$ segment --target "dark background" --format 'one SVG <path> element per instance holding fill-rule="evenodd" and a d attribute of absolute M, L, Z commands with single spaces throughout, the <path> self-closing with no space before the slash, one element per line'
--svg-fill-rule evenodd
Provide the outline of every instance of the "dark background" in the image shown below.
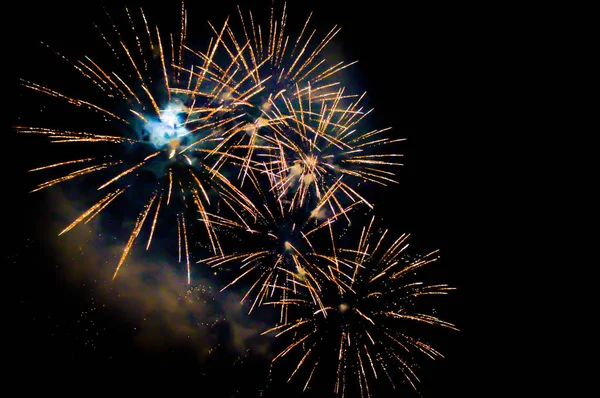
<path fill-rule="evenodd" d="M 393 126 L 393 133 L 408 139 L 400 146 L 405 165 L 399 172 L 400 185 L 374 191 L 379 212 L 397 232 L 409 231 L 420 247 L 441 249 L 442 260 L 435 266 L 436 278 L 459 288 L 443 305 L 444 318 L 457 324 L 461 333 L 441 333 L 435 344 L 447 359 L 423 364 L 420 390 L 416 394 L 405 388 L 400 391 L 405 396 L 471 396 L 479 393 L 480 376 L 485 372 L 479 365 L 484 352 L 476 352 L 476 319 L 471 313 L 475 298 L 470 297 L 471 287 L 480 282 L 483 271 L 474 265 L 477 257 L 472 241 L 479 231 L 471 230 L 471 210 L 477 206 L 464 158 L 470 147 L 465 146 L 468 114 L 466 107 L 467 76 L 475 67 L 466 17 L 462 11 L 432 4 L 419 7 L 376 0 L 355 5 L 344 1 L 289 1 L 289 25 L 302 24 L 309 10 L 314 11 L 313 27 L 325 32 L 335 23 L 343 28 L 337 40 L 347 60 L 360 60 L 352 71 L 359 77 L 355 87 L 368 92 L 369 106 L 376 108 L 371 120 L 378 126 Z M 136 343 L 135 335 L 143 328 L 143 316 L 124 316 L 117 303 L 95 295 L 93 284 L 74 284 L 65 278 L 56 251 L 47 235 L 52 212 L 45 193 L 27 194 L 34 184 L 26 173 L 41 147 L 30 148 L 6 130 L 9 140 L 5 150 L 7 176 L 3 181 L 8 237 L 5 242 L 9 313 L 15 314 L 6 322 L 9 333 L 8 345 L 9 379 L 26 391 L 69 391 L 82 380 L 90 383 L 85 390 L 108 386 L 116 392 L 173 391 L 211 396 L 253 396 L 264 382 L 264 363 L 257 359 L 248 359 L 233 367 L 234 357 L 216 358 L 209 367 L 201 366 L 188 342 L 169 342 L 168 350 L 152 350 Z M 59 2 L 43 4 L 18 3 L 9 20 L 9 43 L 5 53 L 11 68 L 5 80 L 15 95 L 20 95 L 16 78 L 21 76 L 36 81 L 36 70 L 46 67 L 44 60 L 52 56 L 37 43 L 41 40 L 68 48 L 73 55 L 86 54 L 86 35 L 92 34 L 91 22 L 103 16 L 98 4 Z M 237 18 L 234 1 L 208 2 L 202 1 L 186 4 L 189 14 L 188 37 L 207 32 L 206 19 L 219 24 L 228 13 Z M 162 18 L 177 26 L 180 6 L 177 1 L 154 4 L 150 2 L 126 2 L 131 7 L 142 4 L 148 18 L 162 27 Z M 257 14 L 268 14 L 269 1 L 239 4 Z M 59 81 L 76 73 L 66 67 L 50 71 Z M 21 110 L 7 108 L 11 126 L 19 123 Z M 121 2 L 103 2 L 111 13 L 122 12 Z M 294 396 L 294 389 L 282 388 L 280 395 Z"/>

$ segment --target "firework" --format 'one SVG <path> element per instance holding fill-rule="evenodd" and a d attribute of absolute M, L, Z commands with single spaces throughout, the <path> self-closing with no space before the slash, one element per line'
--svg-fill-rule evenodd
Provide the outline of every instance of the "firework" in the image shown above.
<path fill-rule="evenodd" d="M 244 120 L 224 135 L 219 150 L 229 144 L 229 156 L 222 156 L 220 165 L 230 160 L 239 168 L 238 176 L 242 185 L 253 171 L 262 170 L 267 166 L 267 172 L 275 174 L 275 180 L 270 189 L 277 189 L 281 199 L 289 202 L 289 207 L 313 206 L 314 215 L 339 212 L 348 204 L 359 201 L 373 207 L 356 189 L 357 185 L 366 181 L 382 185 L 397 182 L 393 168 L 401 164 L 397 159 L 403 155 L 393 153 L 393 144 L 404 139 L 391 138 L 386 135 L 390 128 L 367 130 L 359 124 L 371 111 L 361 105 L 364 95 L 349 94 L 339 79 L 341 71 L 355 62 L 332 62 L 327 56 L 327 47 L 340 30 L 336 25 L 319 41 L 317 32 L 309 28 L 311 13 L 297 35 L 287 34 L 287 11 L 285 3 L 279 20 L 276 16 L 275 8 L 271 7 L 268 29 L 260 26 L 250 11 L 246 17 L 238 6 L 242 34 L 227 19 L 220 29 L 211 26 L 223 48 L 228 63 L 223 72 L 228 84 L 227 96 L 244 110 Z M 200 59 L 207 59 L 206 55 L 200 54 Z"/>
<path fill-rule="evenodd" d="M 32 170 L 72 170 L 39 185 L 33 192 L 79 177 L 102 173 L 104 180 L 98 183 L 97 190 L 102 197 L 61 232 L 66 232 L 83 222 L 88 222 L 114 201 L 133 195 L 133 202 L 143 201 L 142 207 L 115 271 L 115 277 L 144 227 L 149 229 L 146 249 L 150 246 L 157 222 L 168 214 L 175 214 L 179 239 L 180 260 L 185 258 L 189 281 L 190 265 L 188 230 L 191 220 L 199 219 L 204 224 L 212 252 L 222 254 L 217 232 L 218 228 L 240 227 L 237 223 L 211 210 L 217 202 L 227 209 L 239 208 L 251 214 L 257 211 L 249 200 L 215 165 L 224 154 L 219 150 L 223 132 L 235 127 L 236 116 L 231 106 L 223 102 L 219 93 L 224 89 L 226 77 L 212 59 L 219 42 L 211 45 L 202 65 L 196 68 L 184 66 L 184 53 L 187 30 L 187 13 L 182 3 L 180 32 L 175 38 L 150 25 L 141 9 L 135 13 L 126 8 L 127 23 L 124 30 L 120 30 L 110 14 L 106 13 L 109 23 L 109 30 L 96 27 L 110 55 L 97 61 L 88 56 L 75 62 L 61 54 L 56 53 L 85 78 L 100 95 L 100 99 L 93 101 L 69 96 L 51 88 L 22 79 L 24 86 L 39 93 L 62 100 L 73 106 L 94 111 L 104 119 L 107 133 L 46 127 L 16 126 L 17 133 L 46 136 L 52 143 L 74 143 L 82 145 L 73 151 L 109 152 L 108 156 L 90 156 L 59 162 Z M 110 61 L 119 67 L 115 70 L 101 65 Z M 96 149 L 82 148 L 88 143 L 96 144 Z M 142 23 L 134 23 L 137 15 Z"/>
<path fill-rule="evenodd" d="M 229 271 L 237 275 L 222 290 L 226 289 L 241 281 L 250 282 L 250 286 L 242 298 L 242 302 L 248 300 L 252 302 L 248 312 L 252 312 L 255 307 L 265 303 L 274 304 L 281 301 L 285 302 L 301 290 L 306 291 L 316 305 L 320 305 L 320 293 L 322 280 L 327 279 L 335 282 L 336 275 L 314 266 L 315 244 L 311 241 L 312 235 L 321 230 L 329 231 L 331 239 L 319 243 L 316 247 L 333 243 L 333 235 L 332 224 L 343 216 L 347 217 L 355 204 L 352 204 L 329 217 L 321 218 L 315 217 L 309 212 L 292 209 L 285 205 L 277 190 L 271 191 L 257 189 L 255 197 L 261 198 L 255 203 L 261 203 L 259 215 L 253 223 L 240 213 L 240 221 L 245 225 L 245 229 L 236 231 L 235 235 L 237 244 L 230 244 L 226 255 L 218 255 L 198 261 L 206 264 L 219 271 Z M 251 171 L 251 180 L 259 187 L 273 185 L 272 181 L 263 181 L 268 177 L 273 178 L 273 173 L 267 173 L 257 176 Z M 281 306 L 281 320 L 286 318 L 287 306 Z M 243 240 L 243 248 L 253 248 L 250 250 L 239 250 L 239 242 Z"/>
<path fill-rule="evenodd" d="M 274 103 L 271 111 L 264 114 L 268 121 L 269 128 L 265 138 L 275 150 L 262 154 L 268 167 L 268 172 L 274 174 L 274 186 L 278 188 L 281 197 L 288 198 L 290 208 L 309 206 L 315 215 L 324 210 L 324 206 L 330 209 L 333 214 L 339 211 L 347 204 L 362 202 L 372 209 L 373 205 L 355 189 L 361 183 L 366 181 L 383 185 L 396 182 L 394 173 L 388 169 L 402 165 L 395 160 L 403 155 L 380 150 L 404 139 L 392 139 L 384 135 L 388 128 L 361 132 L 357 126 L 370 111 L 364 111 L 360 103 L 362 96 L 344 106 L 345 95 L 343 87 L 338 91 L 332 101 L 311 102 L 311 86 L 301 89 L 297 86 L 296 97 L 289 99 L 283 98 L 284 106 L 279 107 Z M 309 100 L 303 98 L 301 92 L 307 92 Z"/>
<path fill-rule="evenodd" d="M 216 42 L 223 50 L 220 59 L 225 59 L 223 68 L 218 68 L 222 72 L 223 90 L 218 94 L 229 104 L 243 105 L 244 113 L 243 123 L 228 131 L 218 149 L 230 144 L 229 148 L 236 149 L 242 162 L 238 176 L 243 183 L 252 164 L 254 155 L 261 150 L 269 147 L 259 132 L 269 124 L 263 113 L 271 108 L 272 103 L 280 101 L 288 95 L 295 94 L 295 87 L 299 84 L 310 84 L 312 88 L 313 100 L 325 100 L 335 96 L 335 91 L 330 89 L 341 84 L 334 78 L 344 69 L 353 64 L 342 61 L 335 63 L 330 62 L 325 55 L 325 48 L 339 32 L 340 28 L 335 26 L 322 37 L 309 27 L 312 12 L 308 17 L 297 35 L 287 33 L 287 10 L 285 2 L 280 19 L 276 18 L 274 5 L 271 9 L 267 28 L 259 23 L 250 11 L 246 14 L 238 7 L 240 25 L 236 28 L 227 19 L 220 28 L 210 25 L 217 37 Z M 194 53 L 203 61 L 209 57 L 205 54 Z M 222 157 L 223 162 L 231 159 L 227 157 Z"/>
<path fill-rule="evenodd" d="M 373 379 L 385 378 L 396 388 L 394 373 L 398 372 L 415 388 L 419 380 L 411 363 L 412 352 L 419 352 L 432 359 L 443 357 L 436 349 L 412 334 L 415 324 L 427 324 L 457 330 L 455 326 L 419 309 L 420 296 L 445 294 L 454 289 L 445 284 L 428 284 L 410 281 L 410 277 L 415 271 L 437 259 L 437 251 L 411 258 L 406 253 L 408 235 L 404 234 L 390 244 L 386 242 L 387 230 L 381 233 L 372 232 L 373 220 L 363 228 L 356 248 L 348 249 L 338 246 L 328 254 L 315 255 L 322 261 L 322 268 L 335 269 L 338 276 L 336 284 L 322 284 L 329 290 L 321 294 L 323 306 L 315 306 L 311 300 L 293 299 L 279 304 L 293 307 L 293 320 L 265 331 L 281 338 L 287 337 L 292 341 L 274 358 L 274 362 L 285 357 L 298 359 L 288 382 L 299 373 L 305 373 L 304 388 L 308 387 L 315 371 L 321 366 L 321 371 L 334 375 L 334 393 L 344 396 L 348 382 L 356 380 L 362 397 L 371 397 L 370 388 Z"/>
<path fill-rule="evenodd" d="M 274 306 L 279 312 L 279 323 L 262 334 L 275 335 L 284 346 L 271 365 L 285 358 L 294 365 L 287 382 L 300 377 L 306 390 L 318 375 L 332 376 L 334 393 L 344 396 L 354 380 L 363 398 L 372 396 L 374 379 L 386 379 L 395 387 L 399 375 L 415 389 L 418 381 L 413 353 L 436 359 L 443 355 L 416 335 L 418 325 L 426 324 L 456 330 L 455 326 L 422 309 L 422 296 L 445 294 L 454 289 L 447 285 L 410 281 L 418 269 L 438 259 L 436 251 L 418 257 L 406 253 L 408 234 L 388 242 L 388 231 L 373 230 L 374 220 L 364 226 L 357 245 L 348 249 L 344 229 L 356 222 L 351 211 L 360 207 L 369 213 L 375 206 L 363 192 L 363 185 L 397 183 L 395 171 L 401 164 L 394 144 L 404 139 L 388 136 L 389 128 L 366 129 L 365 118 L 373 112 L 364 105 L 365 94 L 355 95 L 341 79 L 342 71 L 355 62 L 335 61 L 327 48 L 340 30 L 336 25 L 322 36 L 310 27 L 311 13 L 295 34 L 289 33 L 287 7 L 278 15 L 272 6 L 268 24 L 262 24 L 238 7 L 239 24 L 209 25 L 214 35 L 206 47 L 192 48 L 187 45 L 187 12 L 182 2 L 179 34 L 166 34 L 148 22 L 143 10 L 125 10 L 125 24 L 119 25 L 107 11 L 107 27 L 95 26 L 109 56 L 72 59 L 54 51 L 90 85 L 81 97 L 28 80 L 21 80 L 26 88 L 77 109 L 89 119 L 94 130 L 46 126 L 16 126 L 17 133 L 43 137 L 74 155 L 29 171 L 59 174 L 33 188 L 32 193 L 77 179 L 92 183 L 99 198 L 61 231 L 60 236 L 90 221 L 110 207 L 129 215 L 133 224 L 115 270 L 114 279 L 139 240 L 146 238 L 144 245 L 148 251 L 165 219 L 171 220 L 169 237 L 177 235 L 178 262 L 186 264 L 187 280 L 190 285 L 196 226 L 211 252 L 198 262 L 208 266 L 215 276 L 226 272 L 227 280 L 221 290 L 241 288 L 241 303 L 250 302 L 249 313 L 260 306 Z M 212 306 L 203 325 L 216 329 L 225 319 L 225 311 L 217 307 L 209 285 L 189 289 L 181 298 L 182 305 L 196 304 Z"/>

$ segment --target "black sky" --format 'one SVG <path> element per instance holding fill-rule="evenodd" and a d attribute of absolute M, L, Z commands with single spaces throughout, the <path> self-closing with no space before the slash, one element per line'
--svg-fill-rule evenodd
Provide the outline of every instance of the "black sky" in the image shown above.
<path fill-rule="evenodd" d="M 379 126 L 392 126 L 394 133 L 408 139 L 400 147 L 404 164 L 399 173 L 399 185 L 373 191 L 378 212 L 398 233 L 410 231 L 418 247 L 441 249 L 441 262 L 432 268 L 432 279 L 455 285 L 459 289 L 439 306 L 441 311 L 462 330 L 458 333 L 431 334 L 437 347 L 446 355 L 446 360 L 422 361 L 420 392 L 401 389 L 402 396 L 470 396 L 478 393 L 473 348 L 475 319 L 469 318 L 471 284 L 477 284 L 482 272 L 473 271 L 471 250 L 468 210 L 475 200 L 466 195 L 462 154 L 466 127 L 462 105 L 468 69 L 465 44 L 466 30 L 460 11 L 432 5 L 417 6 L 377 0 L 358 3 L 331 1 L 289 1 L 290 24 L 301 24 L 309 11 L 314 11 L 313 26 L 324 32 L 336 23 L 343 28 L 337 41 L 346 60 L 360 60 L 352 72 L 357 78 L 351 85 L 368 92 L 368 104 L 375 109 L 371 122 Z M 5 283 L 11 293 L 7 304 L 13 316 L 7 321 L 10 370 L 8 379 L 30 392 L 69 391 L 76 382 L 87 381 L 86 391 L 104 387 L 135 392 L 178 391 L 212 397 L 253 397 L 265 382 L 265 362 L 253 357 L 240 362 L 233 353 L 216 357 L 208 367 L 200 367 L 193 337 L 179 341 L 168 335 L 160 347 L 144 344 L 140 335 L 159 332 L 145 330 L 145 318 L 156 316 L 151 313 L 126 314 L 120 304 L 131 308 L 131 303 L 121 298 L 107 298 L 106 288 L 71 276 L 69 260 L 57 247 L 52 221 L 61 208 L 48 193 L 27 194 L 35 184 L 26 171 L 42 156 L 43 146 L 30 146 L 6 130 L 9 173 L 4 183 L 8 214 Z M 11 91 L 21 96 L 16 79 L 21 76 L 33 80 L 52 54 L 38 44 L 40 40 L 68 49 L 74 55 L 86 54 L 86 34 L 92 34 L 91 23 L 103 17 L 100 4 L 57 2 L 41 4 L 19 3 L 10 20 Z M 190 17 L 189 36 L 208 33 L 207 19 L 219 23 L 228 14 L 236 16 L 235 4 L 266 14 L 271 1 L 243 2 L 226 1 L 186 3 Z M 176 27 L 180 3 L 176 1 L 159 3 L 129 1 L 130 8 L 142 4 L 149 18 L 160 25 L 164 22 Z M 64 66 L 47 72 L 61 82 L 71 78 L 73 71 Z M 11 126 L 27 119 L 21 109 L 10 110 Z M 102 2 L 110 12 L 122 12 L 122 2 Z M 296 396 L 296 390 L 282 387 L 274 396 Z M 85 252 L 78 266 L 86 267 Z M 378 397 L 394 396 L 389 390 Z"/>

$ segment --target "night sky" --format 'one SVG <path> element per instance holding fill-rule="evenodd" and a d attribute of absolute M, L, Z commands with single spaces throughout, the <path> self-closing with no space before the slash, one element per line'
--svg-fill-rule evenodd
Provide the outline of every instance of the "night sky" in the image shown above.
<path fill-rule="evenodd" d="M 169 264 L 170 256 L 147 252 L 139 244 L 132 254 L 143 267 L 136 282 L 109 281 L 116 261 L 113 242 L 126 240 L 128 232 L 99 234 L 95 227 L 75 229 L 57 238 L 58 232 L 84 208 L 78 202 L 94 188 L 73 184 L 28 194 L 44 178 L 26 171 L 52 161 L 52 144 L 18 136 L 12 131 L 4 131 L 9 140 L 3 196 L 5 201 L 5 284 L 9 289 L 8 307 L 13 316 L 8 323 L 9 379 L 28 392 L 69 392 L 78 381 L 87 383 L 86 391 L 109 388 L 116 392 L 180 392 L 210 397 L 254 397 L 264 390 L 264 396 L 334 396 L 326 389 L 313 388 L 311 392 L 302 394 L 297 384 L 285 385 L 286 374 L 275 373 L 271 383 L 268 376 L 270 343 L 257 335 L 269 324 L 265 316 L 250 317 L 236 308 L 236 292 L 218 296 L 223 282 L 200 272 L 196 275 L 204 287 L 187 294 L 181 277 Z M 469 395 L 474 391 L 473 373 L 472 326 L 476 321 L 467 317 L 469 284 L 477 283 L 476 276 L 469 276 L 470 252 L 465 211 L 467 204 L 459 166 L 464 125 L 460 118 L 461 78 L 466 67 L 462 39 L 464 32 L 456 11 L 401 5 L 375 0 L 352 7 L 348 1 L 288 1 L 288 26 L 301 25 L 310 11 L 314 11 L 313 27 L 323 34 L 336 23 L 343 28 L 335 41 L 336 49 L 347 61 L 360 60 L 350 71 L 347 85 L 354 91 L 368 91 L 367 104 L 375 110 L 368 121 L 372 127 L 393 126 L 392 135 L 408 138 L 396 147 L 404 156 L 398 175 L 400 184 L 369 189 L 377 213 L 395 233 L 410 232 L 415 250 L 441 249 L 441 259 L 420 273 L 428 280 L 453 285 L 459 290 L 435 301 L 441 317 L 459 326 L 460 333 L 432 327 L 427 337 L 447 358 L 435 361 L 422 357 L 418 374 L 422 382 L 415 393 L 404 382 L 395 393 L 382 379 L 375 397 L 410 396 L 431 397 Z M 54 100 L 19 89 L 17 78 L 55 83 L 67 87 L 77 74 L 38 42 L 43 41 L 76 58 L 97 50 L 87 46 L 98 45 L 92 23 L 103 19 L 102 3 L 111 14 L 123 13 L 123 3 L 133 9 L 142 4 L 149 20 L 167 30 L 178 26 L 180 5 L 179 1 L 77 3 L 61 1 L 32 7 L 26 2 L 18 3 L 11 26 L 10 61 L 14 69 L 6 77 L 16 100 L 9 114 L 10 124 L 43 124 L 45 120 L 64 120 L 64 129 L 87 120 L 64 111 L 40 108 Z M 201 42 L 210 32 L 207 20 L 219 25 L 228 14 L 237 18 L 236 4 L 266 16 L 271 1 L 237 2 L 226 0 L 188 2 L 188 43 Z M 234 324 L 220 323 L 206 332 L 208 324 L 224 317 Z M 168 252 L 168 240 L 158 238 L 159 252 Z M 113 217 L 126 216 L 127 209 L 113 213 Z M 207 302 L 218 303 L 198 312 Z"/>

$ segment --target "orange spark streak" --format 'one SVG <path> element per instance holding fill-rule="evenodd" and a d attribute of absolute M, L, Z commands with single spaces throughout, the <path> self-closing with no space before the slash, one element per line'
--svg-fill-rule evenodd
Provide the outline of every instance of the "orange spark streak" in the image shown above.
<path fill-rule="evenodd" d="M 126 170 L 110 180 L 98 188 L 99 191 L 124 176 L 130 173 L 136 169 L 142 166 L 146 163 L 146 161 L 160 154 L 160 152 L 155 152 L 155 153 L 148 156 L 141 162 L 138 164 Z"/>
<path fill-rule="evenodd" d="M 114 280 L 116 277 L 120 268 L 123 264 L 135 240 L 139 234 L 146 218 L 153 203 L 155 199 L 157 194 L 155 193 L 148 204 L 146 205 L 144 210 L 140 214 L 137 219 L 136 224 L 128 242 L 125 247 L 122 255 L 115 271 L 112 279 Z"/>

